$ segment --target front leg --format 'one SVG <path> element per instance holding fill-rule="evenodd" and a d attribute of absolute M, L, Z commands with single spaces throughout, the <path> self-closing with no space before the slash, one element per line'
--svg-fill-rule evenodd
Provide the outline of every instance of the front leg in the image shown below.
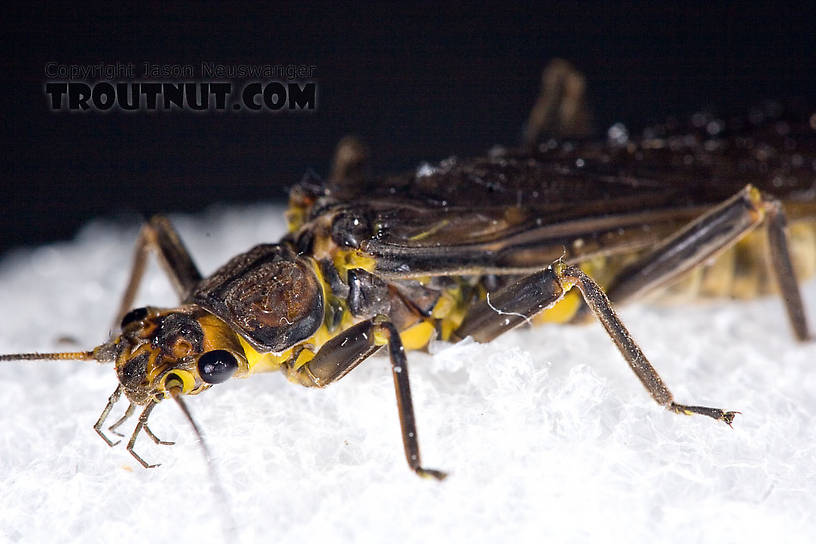
<path fill-rule="evenodd" d="M 344 331 L 327 342 L 310 361 L 301 367 L 290 370 L 317 387 L 323 387 L 341 378 L 384 345 L 388 346 L 391 363 L 405 454 L 410 468 L 420 476 L 431 477 L 441 480 L 447 475 L 440 471 L 422 467 L 416 425 L 411 396 L 406 354 L 399 335 L 393 324 L 384 316 L 380 315 L 357 324 Z"/>
<path fill-rule="evenodd" d="M 156 215 L 142 227 L 134 251 L 133 261 L 128 283 L 123 295 L 115 320 L 114 327 L 118 327 L 122 319 L 131 308 L 143 276 L 148 255 L 151 251 L 155 252 L 162 267 L 173 285 L 181 300 L 185 299 L 193 287 L 201 281 L 202 277 L 185 246 L 170 222 L 166 217 Z"/>

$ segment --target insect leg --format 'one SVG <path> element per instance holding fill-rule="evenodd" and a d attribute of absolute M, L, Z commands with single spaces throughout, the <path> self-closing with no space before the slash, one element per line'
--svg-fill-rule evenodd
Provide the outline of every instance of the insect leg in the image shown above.
<path fill-rule="evenodd" d="M 786 221 L 781 203 L 760 193 L 755 187 L 748 185 L 734 196 L 696 219 L 667 239 L 646 255 L 622 270 L 613 280 L 607 289 L 607 295 L 616 305 L 673 280 L 693 268 L 702 264 L 720 252 L 732 246 L 757 226 L 764 222 L 768 232 L 771 268 L 781 292 L 791 324 L 798 339 L 803 340 L 808 339 L 808 328 L 801 296 L 789 252 L 785 230 Z"/>
<path fill-rule="evenodd" d="M 349 135 L 341 138 L 337 145 L 333 159 L 329 179 L 333 182 L 343 185 L 348 184 L 358 184 L 364 180 L 370 154 L 368 147 L 360 140 L 356 136 Z"/>
<path fill-rule="evenodd" d="M 687 414 L 698 413 L 731 424 L 736 413 L 713 408 L 676 404 L 670 391 L 617 316 L 602 289 L 579 268 L 558 262 L 546 269 L 523 278 L 498 290 L 487 300 L 474 307 L 468 314 L 454 335 L 457 340 L 471 335 L 477 342 L 487 342 L 533 316 L 540 311 L 555 303 L 573 286 L 579 288 L 588 307 L 599 320 L 629 365 L 656 402 L 674 412 Z"/>
<path fill-rule="evenodd" d="M 524 277 L 489 294 L 487 300 L 474 306 L 466 315 L 461 324 L 451 337 L 451 341 L 458 341 L 470 335 L 478 342 L 487 343 L 559 301 L 565 292 L 552 266 Z"/>
<path fill-rule="evenodd" d="M 145 432 L 154 442 L 159 445 L 173 445 L 176 443 L 172 441 L 165 441 L 158 438 L 152 431 L 146 422 L 143 427 Z"/>
<path fill-rule="evenodd" d="M 144 468 L 154 468 L 160 465 L 158 464 L 149 464 L 136 453 L 133 449 L 137 438 L 142 429 L 146 427 L 149 416 L 152 410 L 156 406 L 156 402 L 150 401 L 145 407 L 139 416 L 137 424 L 128 442 L 126 449 Z M 153 434 L 149 433 L 152 439 L 156 440 Z"/>
<path fill-rule="evenodd" d="M 159 261 L 181 299 L 185 298 L 192 287 L 200 281 L 202 277 L 191 257 L 169 220 L 162 216 L 154 216 L 141 229 L 134 252 L 133 262 L 128 283 L 121 300 L 114 327 L 118 327 L 122 318 L 131 308 L 143 276 L 147 257 L 150 251 L 156 252 Z"/>
<path fill-rule="evenodd" d="M 116 429 L 124 423 L 130 417 L 131 417 L 135 410 L 135 405 L 130 404 L 127 409 L 124 415 L 107 429 L 120 437 L 124 434 L 119 433 Z M 156 444 L 163 445 L 173 445 L 174 441 L 164 441 L 158 438 L 151 430 L 145 422 L 143 428 L 145 432 Z"/>
<path fill-rule="evenodd" d="M 135 410 L 135 405 L 131 403 L 126 410 L 126 411 L 118 420 L 108 427 L 108 430 L 118 436 L 123 437 L 124 435 L 115 430 L 124 423 L 128 419 L 132 416 Z"/>
<path fill-rule="evenodd" d="M 766 226 L 768 231 L 770 267 L 777 281 L 788 315 L 789 320 L 798 339 L 804 341 L 810 337 L 809 329 L 798 283 L 789 251 L 787 235 L 785 229 L 787 222 L 781 202 L 771 199 L 764 199 L 763 202 L 767 210 Z"/>
<path fill-rule="evenodd" d="M 111 447 L 115 446 L 119 441 L 112 441 L 103 433 L 102 428 L 103 425 L 113 407 L 119 399 L 123 391 L 123 387 L 121 383 L 111 395 L 103 411 L 94 426 L 94 429 L 105 442 Z"/>
<path fill-rule="evenodd" d="M 391 363 L 405 454 L 410 468 L 420 476 L 442 479 L 447 475 L 443 472 L 422 467 L 415 419 L 411 396 L 406 355 L 398 333 L 393 324 L 384 316 L 378 316 L 353 326 L 336 336 L 324 344 L 312 360 L 298 370 L 314 384 L 320 388 L 339 379 L 387 343 Z"/>
<path fill-rule="evenodd" d="M 543 72 L 541 89 L 537 100 L 530 113 L 523 136 L 523 146 L 533 148 L 541 136 L 567 137 L 586 136 L 591 133 L 591 118 L 586 105 L 585 94 L 586 84 L 584 76 L 569 63 L 561 59 L 555 59 L 549 63 Z"/>
<path fill-rule="evenodd" d="M 132 416 L 135 410 L 135 405 L 131 403 L 126 410 L 126 412 L 114 423 L 107 429 L 120 437 L 124 434 L 119 433 L 116 429 Z M 171 441 L 164 441 L 158 438 L 151 430 L 146 423 L 143 426 L 145 432 L 156 444 L 163 445 L 172 445 L 175 443 Z"/>

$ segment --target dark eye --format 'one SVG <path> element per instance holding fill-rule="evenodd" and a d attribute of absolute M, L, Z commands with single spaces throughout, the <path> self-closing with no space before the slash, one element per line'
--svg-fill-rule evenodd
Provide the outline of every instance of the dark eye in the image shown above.
<path fill-rule="evenodd" d="M 146 317 L 148 313 L 147 308 L 143 307 L 141 308 L 137 308 L 130 311 L 123 317 L 121 324 L 121 328 L 124 329 L 128 325 L 133 322 L 142 320 Z"/>
<path fill-rule="evenodd" d="M 238 362 L 233 354 L 225 350 L 213 350 L 201 355 L 198 360 L 198 368 L 201 379 L 208 384 L 216 384 L 224 382 L 233 375 L 238 366 Z"/>

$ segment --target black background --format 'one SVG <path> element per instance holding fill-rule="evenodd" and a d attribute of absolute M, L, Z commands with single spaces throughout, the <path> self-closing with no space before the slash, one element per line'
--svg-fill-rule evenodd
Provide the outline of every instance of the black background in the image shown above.
<path fill-rule="evenodd" d="M 767 98 L 802 97 L 816 104 L 816 80 L 813 47 L 814 13 L 797 6 L 729 4 L 602 4 L 563 2 L 518 9 L 504 3 L 479 9 L 434 6 L 405 8 L 364 6 L 352 8 L 275 4 L 261 10 L 218 4 L 195 4 L 171 7 L 144 3 L 125 12 L 88 5 L 40 8 L 4 14 L 2 213 L 0 217 L 0 250 L 72 237 L 81 223 L 98 216 L 199 210 L 213 203 L 284 200 L 287 188 L 309 169 L 325 175 L 337 139 L 350 132 L 360 135 L 372 147 L 375 172 L 412 169 L 422 160 L 435 161 L 452 154 L 475 156 L 497 143 L 516 144 L 527 112 L 537 94 L 541 68 L 553 57 L 569 58 L 587 77 L 595 116 L 600 129 L 620 120 L 633 129 L 706 106 L 734 112 Z M 105 62 L 142 63 L 308 64 L 317 66 L 318 108 L 315 113 L 203 114 L 189 112 L 83 113 L 50 112 L 44 93 L 45 63 L 92 64 Z"/>

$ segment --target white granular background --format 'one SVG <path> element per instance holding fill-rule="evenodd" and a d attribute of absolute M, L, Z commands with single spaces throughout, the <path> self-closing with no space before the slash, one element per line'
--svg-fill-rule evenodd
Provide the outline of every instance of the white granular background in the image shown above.
<path fill-rule="evenodd" d="M 174 447 L 158 446 L 142 435 L 136 449 L 159 468 L 143 470 L 121 445 L 108 449 L 91 428 L 117 383 L 112 367 L 82 362 L 16 362 L 0 366 L 0 538 L 4 542 L 406 542 L 814 542 L 816 526 L 816 344 L 794 342 L 779 299 L 666 307 L 636 305 L 621 309 L 621 316 L 680 402 L 741 410 L 733 429 L 707 418 L 678 416 L 655 405 L 597 323 L 579 327 L 554 326 L 515 331 L 489 344 L 436 345 L 434 355 L 411 353 L 409 360 L 422 455 L 426 466 L 450 471 L 445 483 L 420 479 L 406 469 L 388 360 L 376 356 L 325 390 L 300 388 L 277 373 L 230 381 L 189 400 L 189 407 L 206 436 L 223 493 L 219 494 L 193 434 L 175 404 L 165 403 L 152 412 L 151 427 L 160 437 L 178 442 Z M 73 242 L 12 252 L 0 265 L 0 352 L 78 350 L 104 342 L 126 278 L 138 225 L 94 221 Z M 257 242 L 277 240 L 283 230 L 282 209 L 270 205 L 246 209 L 220 208 L 195 217 L 176 217 L 176 224 L 204 274 Z M 137 303 L 170 306 L 177 302 L 168 283 L 153 265 Z M 805 285 L 806 306 L 816 317 L 816 288 Z"/>

